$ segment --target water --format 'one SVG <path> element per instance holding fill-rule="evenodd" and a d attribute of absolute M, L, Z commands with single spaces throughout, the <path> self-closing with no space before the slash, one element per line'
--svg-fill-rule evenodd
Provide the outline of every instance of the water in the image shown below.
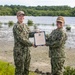
<path fill-rule="evenodd" d="M 34 23 L 45 24 L 50 24 L 49 25 L 40 25 L 39 24 L 38 29 L 42 30 L 40 31 L 45 31 L 47 35 L 48 34 L 52 32 L 51 31 L 55 29 L 57 27 L 55 26 L 50 26 L 51 23 L 52 24 L 53 22 L 54 24 L 57 17 L 42 17 L 44 16 L 40 17 L 36 17 L 30 16 L 31 17 L 26 16 L 24 22 L 26 23 L 28 19 L 33 20 Z M 64 46 L 69 47 L 75 48 L 75 17 L 65 17 L 66 21 L 66 24 L 69 24 L 71 27 L 71 32 L 67 32 L 68 38 L 67 42 L 66 40 L 66 45 Z M 3 23 L 2 27 L 1 29 L 0 27 L 0 41 L 8 41 L 13 42 L 14 38 L 13 40 L 13 36 L 12 29 L 14 27 L 10 27 L 9 29 L 8 25 L 4 25 Z M 12 21 L 16 23 L 17 20 L 15 15 L 14 17 L 12 16 L 1 16 L 0 18 L 0 22 L 1 22 L 5 23 L 4 22 Z M 31 30 L 33 30 L 33 27 L 30 27 Z M 64 31 L 66 27 L 67 26 L 64 26 Z"/>
<path fill-rule="evenodd" d="M 75 48 L 75 26 L 71 26 L 71 31 L 67 31 L 66 33 L 67 33 L 68 38 L 66 42 L 66 45 L 64 46 L 69 47 Z M 56 26 L 39 26 L 38 28 L 43 31 L 46 31 L 46 34 L 50 34 L 52 31 L 52 30 L 56 29 Z M 63 29 L 66 31 L 66 27 L 65 25 Z"/>
<path fill-rule="evenodd" d="M 55 25 L 56 21 L 56 18 L 58 17 L 46 16 L 25 16 L 25 18 L 24 22 L 27 23 L 28 19 L 33 21 L 34 23 L 41 24 L 50 24 L 54 23 Z M 15 16 L 0 16 L 0 22 L 1 22 L 5 23 L 9 21 L 13 21 L 15 24 L 17 20 L 17 17 Z M 75 17 L 64 17 L 65 19 L 65 24 L 68 25 L 75 25 Z"/>

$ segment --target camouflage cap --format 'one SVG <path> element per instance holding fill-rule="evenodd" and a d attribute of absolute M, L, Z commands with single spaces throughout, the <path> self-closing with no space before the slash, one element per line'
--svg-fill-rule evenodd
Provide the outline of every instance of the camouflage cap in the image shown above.
<path fill-rule="evenodd" d="M 22 11 L 18 11 L 17 14 L 17 16 L 24 15 L 26 14 Z"/>
<path fill-rule="evenodd" d="M 55 20 L 63 23 L 65 23 L 65 21 L 63 17 L 62 16 L 58 16 L 57 20 Z"/>

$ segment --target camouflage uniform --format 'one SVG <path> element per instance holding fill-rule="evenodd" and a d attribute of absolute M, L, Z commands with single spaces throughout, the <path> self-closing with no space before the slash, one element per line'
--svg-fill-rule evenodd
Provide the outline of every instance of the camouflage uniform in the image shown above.
<path fill-rule="evenodd" d="M 29 71 L 30 59 L 31 59 L 30 54 L 30 52 L 29 47 L 33 45 L 32 44 L 29 40 L 29 29 L 28 28 L 24 23 L 20 24 L 18 22 L 14 25 L 13 29 L 14 41 L 14 50 L 13 48 L 14 56 L 15 70 L 15 75 L 28 75 Z"/>
<path fill-rule="evenodd" d="M 67 41 L 67 36 L 65 32 L 64 32 L 62 28 L 60 29 L 56 29 L 52 31 L 48 39 L 47 40 L 47 45 L 49 45 L 49 55 L 51 58 L 51 65 L 52 71 L 52 75 L 63 75 L 62 70 L 64 63 L 65 59 L 64 46 L 66 39 Z"/>

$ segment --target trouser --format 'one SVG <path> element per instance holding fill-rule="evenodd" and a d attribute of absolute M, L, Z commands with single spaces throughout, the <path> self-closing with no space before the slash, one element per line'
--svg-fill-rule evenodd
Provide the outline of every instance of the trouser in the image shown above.
<path fill-rule="evenodd" d="M 28 75 L 29 73 L 29 68 L 30 62 L 31 56 L 30 58 L 30 53 L 27 47 L 26 48 L 22 48 L 21 50 L 21 48 L 17 49 L 14 49 L 14 57 L 15 71 L 15 75 Z"/>
<path fill-rule="evenodd" d="M 65 61 L 64 58 L 59 58 L 61 57 L 57 58 L 51 58 L 51 66 L 52 70 L 51 68 L 52 75 L 63 75 L 63 73 L 64 61 Z"/>

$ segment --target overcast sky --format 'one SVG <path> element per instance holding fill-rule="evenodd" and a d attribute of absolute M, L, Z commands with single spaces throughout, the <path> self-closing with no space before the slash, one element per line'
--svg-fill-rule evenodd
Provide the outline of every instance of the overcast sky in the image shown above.
<path fill-rule="evenodd" d="M 75 0 L 0 0 L 0 5 L 19 5 L 32 6 L 38 6 L 38 5 L 42 6 L 46 5 L 47 6 L 58 6 L 67 5 L 73 7 L 75 7 Z"/>

